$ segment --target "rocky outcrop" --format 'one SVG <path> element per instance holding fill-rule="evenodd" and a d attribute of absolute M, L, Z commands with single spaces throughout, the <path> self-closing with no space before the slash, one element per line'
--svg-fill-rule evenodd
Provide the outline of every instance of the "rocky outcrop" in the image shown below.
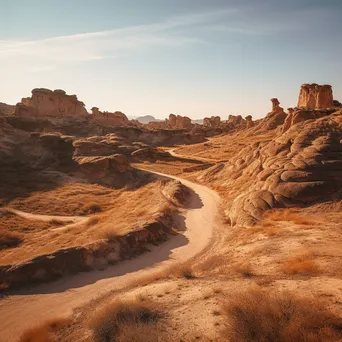
<path fill-rule="evenodd" d="M 272 130 L 283 124 L 287 116 L 282 107 L 280 107 L 280 103 L 278 99 L 277 98 L 273 98 L 271 99 L 272 105 L 272 111 L 267 114 L 265 118 L 261 121 L 260 125 L 262 129 L 266 131 L 271 130 Z"/>
<path fill-rule="evenodd" d="M 131 178 L 131 171 L 133 170 L 125 156 L 118 154 L 114 154 L 116 155 L 106 156 L 80 157 L 75 158 L 78 165 L 80 169 L 85 175 L 88 179 L 92 181 L 97 183 L 116 187 L 120 187 L 127 183 Z"/>
<path fill-rule="evenodd" d="M 171 129 L 190 129 L 192 126 L 191 120 L 189 117 L 171 114 L 170 114 L 168 119 L 167 124 Z"/>
<path fill-rule="evenodd" d="M 72 138 L 55 133 L 31 133 L 30 138 L 26 140 L 25 144 L 22 147 L 23 158 L 22 161 L 27 161 L 25 162 L 34 168 L 50 168 L 71 167 L 74 165 L 73 160 L 74 147 L 73 146 Z"/>
<path fill-rule="evenodd" d="M 220 127 L 221 122 L 221 118 L 218 116 L 214 116 L 210 117 L 205 117 L 203 120 L 203 126 L 206 127 L 212 127 L 217 128 L 215 127 Z"/>
<path fill-rule="evenodd" d="M 326 109 L 330 109 L 334 107 L 333 102 L 333 96 L 332 87 L 329 85 L 307 84 L 303 84 L 301 87 L 298 102 L 298 107 L 301 108 L 313 110 Z"/>
<path fill-rule="evenodd" d="M 225 186 L 235 195 L 226 212 L 232 225 L 250 226 L 256 223 L 262 216 L 264 212 L 272 208 L 302 206 L 319 201 L 325 201 L 334 194 L 340 193 L 342 186 L 342 114 L 338 112 L 319 118 L 296 122 L 282 134 L 279 130 L 272 140 L 266 140 L 255 143 L 245 148 L 228 162 L 209 169 L 204 173 L 204 178 L 220 180 L 220 186 Z M 303 111 L 299 110 L 292 113 L 294 115 L 304 115 Z"/>
<path fill-rule="evenodd" d="M 51 90 L 42 88 L 32 89 L 32 96 L 27 98 L 23 98 L 21 102 L 16 105 L 14 115 L 22 117 L 35 118 L 56 118 L 58 119 L 71 117 L 72 118 L 87 118 L 88 114 L 85 108 L 84 103 L 78 100 L 76 95 L 68 95 L 62 90 Z"/>
<path fill-rule="evenodd" d="M 103 112 L 99 111 L 99 108 L 95 107 L 94 107 L 90 110 L 92 110 L 92 119 L 99 124 L 106 126 L 126 126 L 130 124 L 130 122 L 125 114 L 119 111 L 113 112 L 115 113 L 107 112 L 108 111 Z"/>
<path fill-rule="evenodd" d="M 246 123 L 246 127 L 249 128 L 254 127 L 254 123 L 252 119 L 252 117 L 253 116 L 249 115 L 245 117 Z"/>
<path fill-rule="evenodd" d="M 167 159 L 171 157 L 170 153 L 165 151 L 161 151 L 157 149 L 150 146 L 145 146 L 132 152 L 131 155 L 133 160 L 138 162 L 139 161 L 150 161 L 163 160 Z"/>
<path fill-rule="evenodd" d="M 0 116 L 4 116 L 11 115 L 13 114 L 15 110 L 15 106 L 0 102 Z"/>

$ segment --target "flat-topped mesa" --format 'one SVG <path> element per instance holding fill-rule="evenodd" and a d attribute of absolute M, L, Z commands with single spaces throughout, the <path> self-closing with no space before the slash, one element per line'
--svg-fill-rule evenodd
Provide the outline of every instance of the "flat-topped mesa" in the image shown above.
<path fill-rule="evenodd" d="M 213 116 L 211 117 L 205 117 L 203 120 L 203 125 L 204 127 L 208 127 L 215 128 L 220 127 L 221 122 L 221 118 L 218 116 Z"/>
<path fill-rule="evenodd" d="M 107 112 L 108 111 L 101 112 L 98 107 L 94 107 L 90 110 L 92 110 L 92 120 L 93 120 L 98 123 L 105 126 L 128 126 L 130 122 L 125 114 L 119 111 L 113 112 L 115 113 Z"/>
<path fill-rule="evenodd" d="M 333 94 L 331 85 L 306 84 L 303 84 L 301 87 L 298 102 L 298 107 L 301 108 L 313 110 L 324 109 L 329 109 L 334 107 L 333 102 Z"/>
<path fill-rule="evenodd" d="M 84 103 L 78 100 L 76 95 L 68 95 L 62 90 L 52 90 L 41 88 L 32 89 L 32 97 L 22 98 L 21 102 L 16 105 L 14 115 L 23 117 L 38 118 L 50 117 L 51 118 L 65 118 L 69 117 L 78 118 L 84 118 L 88 117 L 88 113 L 85 108 Z"/>

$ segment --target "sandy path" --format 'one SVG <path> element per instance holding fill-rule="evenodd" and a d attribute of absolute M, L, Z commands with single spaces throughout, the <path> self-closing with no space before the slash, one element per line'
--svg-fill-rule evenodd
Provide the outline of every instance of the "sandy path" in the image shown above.
<path fill-rule="evenodd" d="M 124 261 L 117 265 L 109 267 L 102 271 L 95 271 L 64 277 L 54 282 L 40 285 L 19 292 L 5 298 L 0 303 L 0 341 L 16 341 L 21 332 L 31 326 L 51 318 L 70 315 L 73 309 L 83 305 L 91 300 L 115 290 L 119 290 L 125 287 L 150 273 L 175 263 L 185 261 L 200 253 L 209 244 L 216 221 L 219 202 L 219 195 L 208 188 L 177 177 L 155 173 L 158 175 L 179 180 L 193 190 L 190 201 L 189 209 L 184 214 L 184 221 L 186 228 L 183 234 L 174 236 L 159 246 L 151 246 L 151 251 L 142 255 L 135 259 Z"/>
<path fill-rule="evenodd" d="M 35 220 L 47 222 L 55 220 L 61 222 L 66 223 L 66 225 L 64 225 L 51 229 L 54 230 L 59 230 L 73 228 L 77 227 L 78 225 L 86 223 L 89 219 L 89 217 L 85 216 L 59 216 L 49 215 L 35 214 L 22 211 L 10 208 L 6 208 L 6 212 L 7 211 L 25 219 L 30 220 Z"/>

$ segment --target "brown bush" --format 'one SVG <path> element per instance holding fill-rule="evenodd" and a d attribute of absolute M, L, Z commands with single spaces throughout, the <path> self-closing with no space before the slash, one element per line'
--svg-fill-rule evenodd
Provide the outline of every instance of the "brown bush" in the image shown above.
<path fill-rule="evenodd" d="M 141 301 L 137 300 L 125 301 L 116 301 L 108 305 L 94 315 L 90 323 L 90 326 L 93 332 L 93 336 L 94 340 L 99 342 L 114 341 L 126 342 L 131 341 L 155 341 L 152 339 L 142 339 L 149 337 L 149 334 L 157 331 L 156 326 L 157 322 L 162 315 L 159 309 L 155 303 L 148 301 Z"/>
<path fill-rule="evenodd" d="M 23 240 L 21 235 L 17 233 L 11 232 L 5 229 L 1 229 L 0 232 L 0 250 L 8 248 L 10 248 L 18 246 Z"/>
<path fill-rule="evenodd" d="M 289 274 L 302 274 L 306 275 L 315 274 L 319 272 L 319 266 L 315 260 L 313 260 L 313 254 L 309 253 L 305 253 L 307 254 L 300 255 L 289 259 L 281 266 L 281 269 L 284 273 Z"/>
<path fill-rule="evenodd" d="M 83 214 L 91 214 L 98 213 L 102 211 L 102 207 L 101 204 L 95 202 L 93 203 L 87 203 L 83 206 L 82 210 Z"/>
<path fill-rule="evenodd" d="M 342 320 L 331 313 L 320 303 L 312 301 L 306 298 L 298 298 L 288 293 L 268 294 L 259 290 L 251 290 L 234 297 L 224 304 L 223 308 L 226 315 L 227 323 L 223 333 L 223 337 L 232 342 L 310 342 L 339 341 L 342 336 Z"/>

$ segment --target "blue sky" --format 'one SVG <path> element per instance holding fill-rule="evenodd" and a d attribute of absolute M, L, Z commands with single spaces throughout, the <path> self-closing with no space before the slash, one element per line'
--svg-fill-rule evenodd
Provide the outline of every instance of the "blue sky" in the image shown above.
<path fill-rule="evenodd" d="M 252 115 L 256 118 L 263 117 L 271 108 L 270 98 L 277 97 L 285 108 L 296 105 L 299 89 L 302 83 L 327 83 L 333 86 L 335 98 L 342 101 L 342 0 L 238 0 L 175 0 L 171 1 L 155 0 L 71 0 L 50 1 L 46 0 L 0 0 L 0 101 L 13 104 L 30 94 L 31 89 L 38 87 L 54 89 L 59 88 L 76 95 L 90 108 L 94 106 L 110 111 L 120 110 L 129 115 L 140 115 L 151 114 L 160 119 L 172 113 L 198 118 L 206 116 L 219 115 L 225 119 L 230 114 Z"/>

